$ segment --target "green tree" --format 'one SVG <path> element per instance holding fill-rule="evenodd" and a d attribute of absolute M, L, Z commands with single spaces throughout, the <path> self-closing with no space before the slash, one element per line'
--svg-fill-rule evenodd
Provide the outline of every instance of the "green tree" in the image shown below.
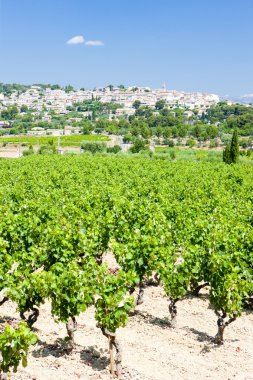
<path fill-rule="evenodd" d="M 148 129 L 148 127 L 144 125 L 144 126 L 141 127 L 141 134 L 144 139 L 146 139 L 151 136 L 151 131 L 149 127 Z"/>
<path fill-rule="evenodd" d="M 238 162 L 239 153 L 239 149 L 238 134 L 236 128 L 233 133 L 230 148 L 230 152 L 231 162 L 234 163 Z"/>
<path fill-rule="evenodd" d="M 239 149 L 238 134 L 236 128 L 233 133 L 231 142 L 230 144 L 226 146 L 225 150 L 223 152 L 223 162 L 228 163 L 226 164 L 236 163 L 238 162 L 239 154 Z"/>
<path fill-rule="evenodd" d="M 159 139 L 161 137 L 163 133 L 163 130 L 160 126 L 156 128 L 155 130 L 155 134 Z"/>
<path fill-rule="evenodd" d="M 171 137 L 172 131 L 170 127 L 166 127 L 164 128 L 163 129 L 163 137 L 166 138 Z"/>
<path fill-rule="evenodd" d="M 116 154 L 122 150 L 121 146 L 117 145 L 115 145 L 115 146 L 107 148 L 107 153 L 111 153 Z"/>
<path fill-rule="evenodd" d="M 22 105 L 20 109 L 20 112 L 24 113 L 28 111 L 28 106 L 26 105 Z"/>
<path fill-rule="evenodd" d="M 148 149 L 146 148 L 146 144 L 145 140 L 137 138 L 136 138 L 133 145 L 130 149 L 131 152 L 134 153 L 138 153 L 142 150 Z"/>
<path fill-rule="evenodd" d="M 124 143 L 128 143 L 132 141 L 133 136 L 129 133 L 125 134 L 123 137 L 123 141 Z"/>
<path fill-rule="evenodd" d="M 231 164 L 230 148 L 230 147 L 231 146 L 227 145 L 224 150 L 223 153 L 223 162 L 228 163 L 226 164 Z"/>
<path fill-rule="evenodd" d="M 160 110 L 164 108 L 166 104 L 166 101 L 164 99 L 161 99 L 157 100 L 157 101 L 155 105 L 156 110 Z"/>
<path fill-rule="evenodd" d="M 1 118 L 4 120 L 14 120 L 18 114 L 18 108 L 15 106 L 11 106 L 1 112 Z"/>
<path fill-rule="evenodd" d="M 179 126 L 178 129 L 178 133 L 179 137 L 182 137 L 183 138 L 187 136 L 188 129 L 187 131 L 187 126 Z"/>
<path fill-rule="evenodd" d="M 136 110 L 140 108 L 141 104 L 142 103 L 138 100 L 135 100 L 132 105 L 134 109 L 135 107 Z"/>
<path fill-rule="evenodd" d="M 210 125 L 210 126 L 208 125 L 206 129 L 206 133 L 209 139 L 210 138 L 212 139 L 217 137 L 218 135 L 218 128 L 214 125 Z"/>
<path fill-rule="evenodd" d="M 93 129 L 93 126 L 91 122 L 87 120 L 83 121 L 80 124 L 81 129 L 83 134 L 90 134 Z"/>
<path fill-rule="evenodd" d="M 202 132 L 202 128 L 201 125 L 197 124 L 193 129 L 192 131 L 192 135 L 197 138 L 198 138 L 200 137 Z"/>
<path fill-rule="evenodd" d="M 193 138 L 189 138 L 186 142 L 186 145 L 190 147 L 190 148 L 194 148 L 192 147 L 196 146 L 196 143 L 194 139 Z"/>
<path fill-rule="evenodd" d="M 57 84 L 53 84 L 55 85 L 51 85 L 51 90 L 57 90 L 61 89 L 61 86 Z"/>
<path fill-rule="evenodd" d="M 70 85 L 66 86 L 65 85 L 64 91 L 68 93 L 69 92 L 74 91 L 74 88 Z"/>

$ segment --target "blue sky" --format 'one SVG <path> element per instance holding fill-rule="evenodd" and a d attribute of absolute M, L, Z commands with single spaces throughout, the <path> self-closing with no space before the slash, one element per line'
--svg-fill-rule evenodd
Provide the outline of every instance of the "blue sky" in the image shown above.
<path fill-rule="evenodd" d="M 247 0 L 88 0 L 0 0 L 0 82 L 10 83 L 14 82 L 25 83 L 48 83 L 71 84 L 77 87 L 91 88 L 110 84 L 145 85 L 158 89 L 164 81 L 169 89 L 192 91 L 204 91 L 222 94 L 238 95 L 253 93 L 253 0 Z M 83 36 L 84 42 L 77 44 L 67 44 L 67 41 L 76 36 Z M 87 41 L 100 41 L 95 47 L 93 42 L 87 45 Z"/>

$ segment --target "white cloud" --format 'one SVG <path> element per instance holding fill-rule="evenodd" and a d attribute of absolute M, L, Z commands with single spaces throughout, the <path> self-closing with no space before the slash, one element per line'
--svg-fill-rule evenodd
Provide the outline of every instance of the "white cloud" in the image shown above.
<path fill-rule="evenodd" d="M 76 36 L 75 36 L 71 38 L 67 41 L 67 44 L 75 45 L 76 44 L 83 44 L 85 41 L 84 37 L 82 35 L 78 35 Z"/>
<path fill-rule="evenodd" d="M 86 45 L 89 46 L 104 46 L 104 43 L 102 41 L 96 40 L 93 40 L 85 42 Z"/>

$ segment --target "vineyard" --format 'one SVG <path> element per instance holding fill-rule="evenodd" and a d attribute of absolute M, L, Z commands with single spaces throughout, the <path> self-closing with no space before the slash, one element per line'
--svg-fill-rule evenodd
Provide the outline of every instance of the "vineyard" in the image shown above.
<path fill-rule="evenodd" d="M 44 145 L 53 142 L 56 146 L 59 138 L 56 136 L 20 136 L 22 137 L 11 136 L 7 137 L 0 137 L 0 144 L 20 144 L 35 146 Z M 65 136 L 67 135 L 60 136 L 60 143 L 62 147 L 69 146 L 73 146 L 80 147 L 81 141 L 109 141 L 108 137 L 104 135 L 85 135 L 79 134 L 81 135 L 73 135 Z"/>
<path fill-rule="evenodd" d="M 164 329 L 173 335 L 180 317 L 180 304 L 206 296 L 207 317 L 212 313 L 216 319 L 216 333 L 207 339 L 206 350 L 225 348 L 227 330 L 236 340 L 236 330 L 233 335 L 233 325 L 241 315 L 251 318 L 253 302 L 253 168 L 248 164 L 228 165 L 221 163 L 175 162 L 153 158 L 125 157 L 39 156 L 0 162 L 0 199 L 1 293 L 0 304 L 3 309 L 7 303 L 14 305 L 20 316 L 20 323 L 11 315 L 1 319 L 0 350 L 2 356 L 0 360 L 1 379 L 10 371 L 16 372 L 19 364 L 26 366 L 29 346 L 41 344 L 40 335 L 36 328 L 38 318 L 45 305 L 50 305 L 50 312 L 54 322 L 65 323 L 67 338 L 61 342 L 61 352 L 70 357 L 76 353 L 76 336 L 78 332 L 78 317 L 84 313 L 94 312 L 97 327 L 101 332 L 101 338 L 108 341 L 108 356 L 110 376 L 125 379 L 120 337 L 118 331 L 129 323 L 145 305 L 145 295 L 150 293 L 150 289 L 159 289 L 158 294 L 166 294 L 167 310 L 165 316 L 154 306 L 152 314 Z"/>

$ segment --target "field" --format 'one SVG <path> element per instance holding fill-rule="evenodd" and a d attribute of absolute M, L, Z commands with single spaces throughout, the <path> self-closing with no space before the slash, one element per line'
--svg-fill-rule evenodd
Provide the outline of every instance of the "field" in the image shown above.
<path fill-rule="evenodd" d="M 21 364 L 14 379 L 109 379 L 117 376 L 123 380 L 212 379 L 252 379 L 253 348 L 252 343 L 253 265 L 253 166 L 248 164 L 227 165 L 221 162 L 175 161 L 161 157 L 119 156 L 57 156 L 30 156 L 19 160 L 2 160 L 0 167 L 1 184 L 0 189 L 0 232 L 1 320 L 0 349 L 5 361 L 0 363 L 0 370 L 7 372 L 21 361 L 26 365 L 26 351 L 30 347 L 27 369 L 22 369 Z M 5 320 L 14 328 L 4 327 Z"/>
<path fill-rule="evenodd" d="M 217 149 L 210 150 L 198 149 L 184 148 L 180 147 L 180 148 L 157 147 L 156 147 L 155 151 L 156 155 L 167 157 L 170 157 L 177 160 L 178 161 L 182 160 L 193 161 L 219 162 L 223 161 L 222 160 L 222 151 L 218 151 Z"/>
<path fill-rule="evenodd" d="M 33 146 L 38 146 L 45 145 L 49 142 L 53 141 L 56 146 L 58 143 L 58 137 L 52 136 L 23 136 L 21 137 L 0 137 L 0 144 L 25 144 L 28 146 L 32 145 Z M 60 136 L 60 145 L 64 147 L 78 146 L 79 148 L 82 141 L 109 141 L 109 138 L 107 136 L 99 135 L 72 135 L 68 136 Z"/>
<path fill-rule="evenodd" d="M 226 380 L 230 379 L 241 380 L 253 380 L 253 334 L 252 330 L 253 316 L 246 313 L 236 321 L 235 325 L 228 329 L 225 344 L 217 347 L 210 343 L 210 338 L 216 333 L 215 316 L 203 291 L 200 298 L 187 299 L 180 303 L 178 325 L 175 330 L 166 325 L 166 319 L 168 315 L 168 303 L 161 288 L 149 287 L 145 292 L 144 303 L 138 307 L 138 313 L 130 319 L 126 327 L 119 329 L 118 336 L 122 346 L 123 368 L 123 380 Z M 37 333 L 40 340 L 38 344 L 31 348 L 27 368 L 20 367 L 18 373 L 13 375 L 12 380 L 99 380 L 111 380 L 109 373 L 109 358 L 107 341 L 96 326 L 93 307 L 89 308 L 87 312 L 78 316 L 77 349 L 69 356 L 61 350 L 62 340 L 66 335 L 66 329 L 63 323 L 55 323 L 50 314 L 50 306 L 48 302 L 41 307 L 41 314 L 36 325 Z M 1 316 L 7 315 L 20 318 L 13 304 L 8 304 L 1 307 Z"/>

